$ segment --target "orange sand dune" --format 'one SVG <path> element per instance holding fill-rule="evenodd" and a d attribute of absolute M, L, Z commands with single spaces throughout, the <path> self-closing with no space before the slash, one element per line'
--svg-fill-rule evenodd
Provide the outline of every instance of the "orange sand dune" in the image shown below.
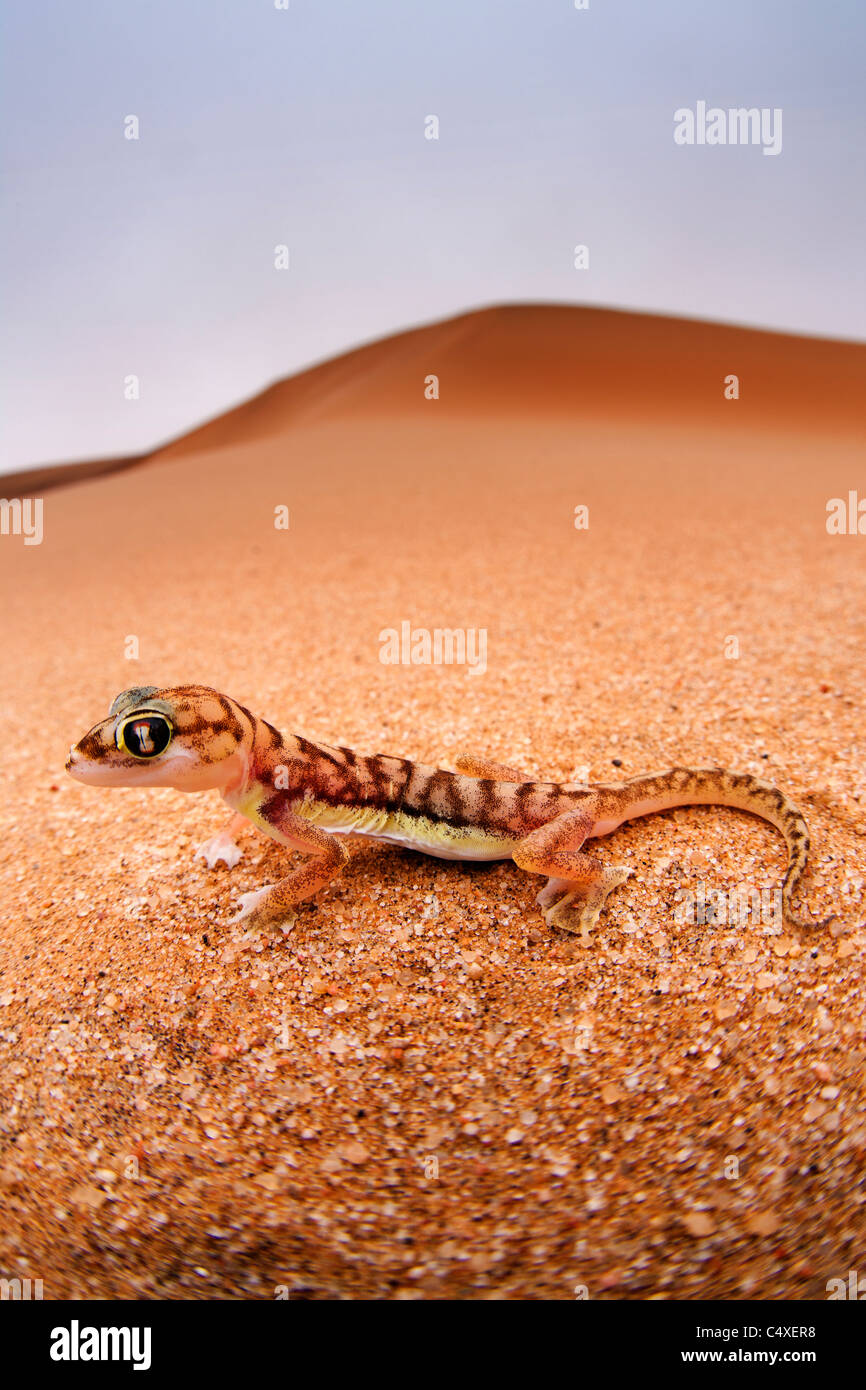
<path fill-rule="evenodd" d="M 732 402 L 725 398 L 723 384 L 731 372 L 740 378 L 740 397 L 735 406 L 737 423 L 776 429 L 863 433 L 862 383 L 866 372 L 866 348 L 861 344 L 814 339 L 696 321 L 573 306 L 528 304 L 488 307 L 367 344 L 277 383 L 241 405 L 147 454 L 112 460 L 41 467 L 0 480 L 7 497 L 126 467 L 150 458 L 173 458 L 279 435 L 284 429 L 318 420 L 403 415 L 430 422 L 424 381 L 431 372 L 439 378 L 438 414 L 446 418 L 483 413 L 524 416 L 537 412 L 574 418 L 602 418 L 611 414 L 636 422 L 664 417 L 713 426 L 730 424 Z"/>
<path fill-rule="evenodd" d="M 729 372 L 740 376 L 739 418 L 750 424 L 786 420 L 790 427 L 841 430 L 863 426 L 862 398 L 857 395 L 866 371 L 866 346 L 817 340 L 735 327 L 600 309 L 531 304 L 490 307 L 364 346 L 275 385 L 252 400 L 157 451 L 162 458 L 274 435 L 290 424 L 399 413 L 414 416 L 428 407 L 423 385 L 429 373 L 439 376 L 439 411 L 446 416 L 466 414 L 528 415 L 540 410 L 571 417 L 604 415 L 622 410 L 636 418 L 671 416 L 721 424 L 730 405 L 722 389 Z"/>
<path fill-rule="evenodd" d="M 46 492 L 42 546 L 0 536 L 4 616 L 0 782 L 0 1031 L 1 1276 L 43 1277 L 46 1297 L 363 1297 L 572 1298 L 580 1285 L 594 1297 L 820 1297 L 862 1254 L 866 837 L 866 535 L 827 533 L 827 500 L 866 490 L 863 463 L 864 347 L 642 316 L 547 306 L 492 308 L 372 345 L 293 378 L 127 469 Z M 62 773 L 67 748 L 124 687 L 190 681 L 218 686 L 288 731 L 450 765 L 467 748 L 553 778 L 618 778 L 678 762 L 734 766 L 776 781 L 805 810 L 812 833 L 810 905 L 841 920 L 821 934 L 725 919 L 690 925 L 682 915 L 687 895 L 779 884 L 785 851 L 770 827 L 732 811 L 704 807 L 633 822 L 597 849 L 637 872 L 613 897 L 590 946 L 545 928 L 533 900 L 539 884 L 508 864 L 476 869 L 366 845 L 284 939 L 227 926 L 238 895 L 280 875 L 286 856 L 250 830 L 241 865 L 208 871 L 192 850 L 223 818 L 214 798 L 80 787 Z M 402 625 L 485 630 L 487 668 L 383 665 L 381 632 Z M 739 374 L 741 400 L 725 401 L 722 380 Z M 423 398 L 428 374 L 440 377 L 440 400 Z M 278 507 L 289 507 L 289 530 L 273 526 Z"/>

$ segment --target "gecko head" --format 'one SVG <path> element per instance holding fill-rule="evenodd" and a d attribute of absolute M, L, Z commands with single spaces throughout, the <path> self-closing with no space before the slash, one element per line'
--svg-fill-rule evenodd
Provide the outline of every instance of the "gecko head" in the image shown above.
<path fill-rule="evenodd" d="M 224 790 L 243 784 L 247 770 L 245 710 L 232 700 L 205 686 L 182 686 L 170 688 L 134 687 L 119 694 L 112 704 L 107 718 L 94 725 L 70 751 L 65 768 L 74 779 L 88 784 L 117 787 L 167 787 L 190 792 L 216 788 Z"/>

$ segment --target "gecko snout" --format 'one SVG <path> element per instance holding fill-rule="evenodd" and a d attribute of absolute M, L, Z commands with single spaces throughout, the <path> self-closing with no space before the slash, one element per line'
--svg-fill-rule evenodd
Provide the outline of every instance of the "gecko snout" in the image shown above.
<path fill-rule="evenodd" d="M 65 764 L 65 771 L 71 775 L 74 776 L 89 764 L 90 759 L 82 752 L 80 744 L 71 745 Z"/>

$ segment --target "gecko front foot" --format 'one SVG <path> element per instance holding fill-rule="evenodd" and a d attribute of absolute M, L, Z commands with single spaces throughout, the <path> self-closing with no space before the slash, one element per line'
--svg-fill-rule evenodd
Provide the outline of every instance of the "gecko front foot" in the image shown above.
<path fill-rule="evenodd" d="M 223 831 L 203 842 L 195 849 L 194 856 L 203 858 L 209 868 L 213 868 L 221 859 L 230 869 L 236 866 L 243 856 L 243 852 L 237 844 Z"/>
<path fill-rule="evenodd" d="M 213 868 L 222 859 L 230 869 L 236 866 L 244 853 L 236 843 L 236 838 L 245 825 L 245 817 L 236 813 L 225 826 L 215 835 L 202 842 L 194 852 L 196 858 L 203 857 L 209 868 Z"/>
<path fill-rule="evenodd" d="M 272 900 L 269 907 L 268 900 L 273 892 L 273 886 L 267 886 L 260 889 L 239 894 L 240 911 L 227 921 L 229 926 L 244 921 L 252 928 L 260 928 L 278 925 L 286 930 L 295 922 L 296 914 L 293 909 L 285 905 L 275 906 Z"/>

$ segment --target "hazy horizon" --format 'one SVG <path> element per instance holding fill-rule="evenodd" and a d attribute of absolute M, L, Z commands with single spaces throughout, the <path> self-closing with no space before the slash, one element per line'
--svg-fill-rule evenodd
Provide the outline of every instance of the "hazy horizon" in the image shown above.
<path fill-rule="evenodd" d="M 866 104 L 861 76 L 866 14 L 850 0 L 836 7 L 831 24 L 809 5 L 771 0 L 755 16 L 746 0 L 696 14 L 684 0 L 574 8 L 572 0 L 543 0 L 530 11 L 517 0 L 476 0 L 467 14 L 455 0 L 413 13 L 378 1 L 360 11 L 345 0 L 325 6 L 187 2 L 179 10 L 166 0 L 135 14 L 96 0 L 83 15 L 51 0 L 38 10 L 6 14 L 4 25 L 6 352 L 2 471 L 146 451 L 230 409 L 278 380 L 376 339 L 499 303 L 543 303 L 617 309 L 861 342 L 864 336 L 862 248 L 866 187 L 860 175 Z M 674 142 L 674 112 L 708 106 L 781 111 L 779 152 L 743 145 L 682 147 Z M 289 247 L 289 269 L 274 269 L 274 247 Z M 577 244 L 589 246 L 589 269 L 574 269 Z M 140 399 L 124 399 L 124 380 L 139 377 Z M 137 141 L 123 134 L 130 114 L 141 122 Z M 430 115 L 440 119 L 438 140 L 424 138 Z"/>

